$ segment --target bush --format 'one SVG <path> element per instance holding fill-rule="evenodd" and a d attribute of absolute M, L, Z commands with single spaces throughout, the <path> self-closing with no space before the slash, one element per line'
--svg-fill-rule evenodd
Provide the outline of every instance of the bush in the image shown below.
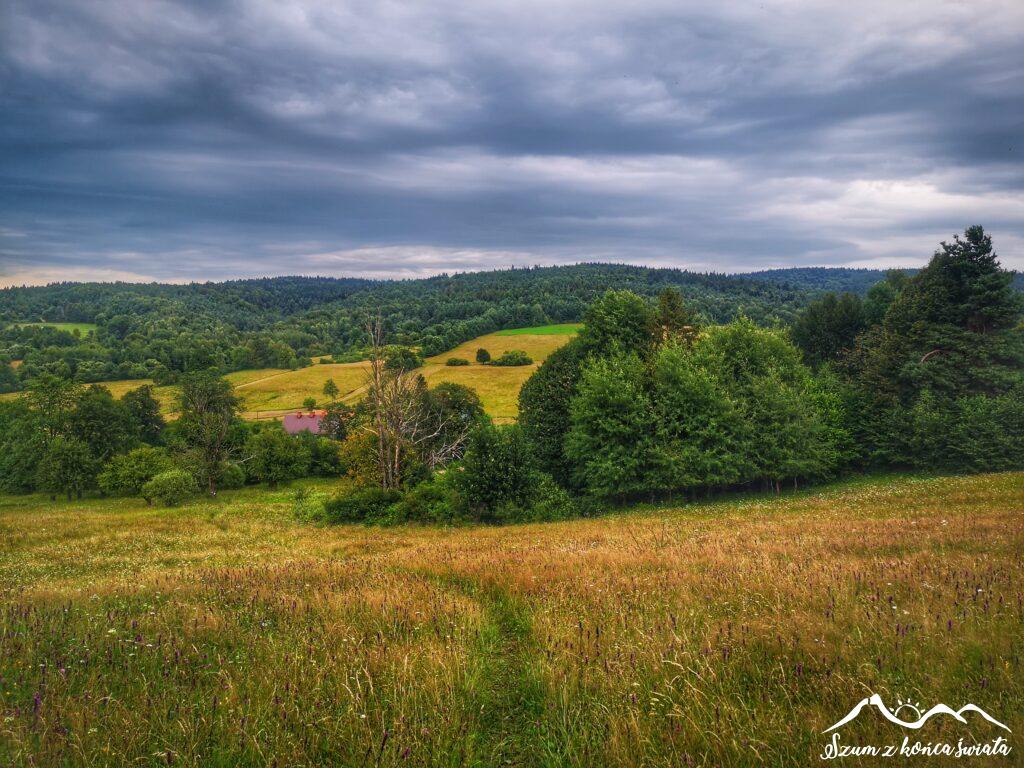
<path fill-rule="evenodd" d="M 250 475 L 257 480 L 268 483 L 271 489 L 276 489 L 278 484 L 303 475 L 308 471 L 311 456 L 308 445 L 297 438 L 288 434 L 276 424 L 253 434 L 246 443 L 246 451 L 251 460 L 247 468 Z"/>
<path fill-rule="evenodd" d="M 462 497 L 466 509 L 472 518 L 483 521 L 504 522 L 512 519 L 510 510 L 526 507 L 533 495 L 536 479 L 527 441 L 517 425 L 498 427 L 485 424 L 475 430 L 469 438 L 463 466 L 455 474 L 455 484 Z"/>
<path fill-rule="evenodd" d="M 400 501 L 390 507 L 387 522 L 396 524 L 406 522 L 431 523 L 450 523 L 455 521 L 458 516 L 458 508 L 457 495 L 449 480 L 450 475 L 437 475 L 427 481 L 417 485 L 404 494 Z"/>
<path fill-rule="evenodd" d="M 569 494 L 552 479 L 550 475 L 537 472 L 534 496 L 530 503 L 524 510 L 523 521 L 545 522 L 569 519 L 580 515 L 581 511 Z"/>
<path fill-rule="evenodd" d="M 141 492 L 143 497 L 150 503 L 155 500 L 168 507 L 176 506 L 198 493 L 198 486 L 194 477 L 189 473 L 183 470 L 175 469 L 158 474 L 144 485 Z"/>
<path fill-rule="evenodd" d="M 141 447 L 127 453 L 113 456 L 98 477 L 98 484 L 103 492 L 112 495 L 138 495 L 144 485 L 157 475 L 173 468 L 172 461 L 167 451 L 161 448 Z"/>
<path fill-rule="evenodd" d="M 491 356 L 487 349 L 479 348 L 476 353 L 475 357 L 477 362 L 481 364 L 485 364 L 491 361 Z"/>
<path fill-rule="evenodd" d="M 451 367 L 462 366 L 466 366 L 470 364 L 469 361 L 463 358 L 453 358 L 455 357 L 446 359 L 446 365 Z"/>
<path fill-rule="evenodd" d="M 378 522 L 385 518 L 388 508 L 401 499 L 401 494 L 397 491 L 378 488 L 363 488 L 350 493 L 338 496 L 327 501 L 325 505 L 325 520 L 330 523 L 361 522 Z"/>
<path fill-rule="evenodd" d="M 237 464 L 231 463 L 226 464 L 222 472 L 219 484 L 219 488 L 224 489 L 237 489 L 244 486 L 247 479 L 246 474 L 242 467 Z"/>
<path fill-rule="evenodd" d="M 518 350 L 511 350 L 504 353 L 496 359 L 492 360 L 490 364 L 494 366 L 523 366 L 532 364 L 533 360 L 524 351 Z"/>

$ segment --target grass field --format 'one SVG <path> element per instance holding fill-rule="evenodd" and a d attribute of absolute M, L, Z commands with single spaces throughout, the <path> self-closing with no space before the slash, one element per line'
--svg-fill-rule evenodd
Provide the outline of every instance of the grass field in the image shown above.
<path fill-rule="evenodd" d="M 512 329 L 508 329 L 497 332 L 492 335 L 499 336 L 536 335 L 574 335 L 578 333 L 583 326 L 581 323 L 569 323 L 565 324 L 560 324 Z"/>
<path fill-rule="evenodd" d="M 468 386 L 477 392 L 488 414 L 499 423 L 513 422 L 518 414 L 518 393 L 522 385 L 549 354 L 567 342 L 580 326 L 572 323 L 535 328 L 513 329 L 483 336 L 461 345 L 452 351 L 427 359 L 420 371 L 431 385 L 450 380 Z M 362 395 L 367 363 L 319 364 L 296 370 L 278 369 L 250 369 L 227 374 L 225 378 L 233 384 L 242 401 L 246 418 L 272 416 L 301 407 L 305 398 L 312 397 L 319 403 L 326 402 L 321 390 L 328 379 L 333 379 L 341 391 L 341 400 L 353 402 Z M 533 365 L 517 367 L 493 367 L 476 364 L 475 353 L 481 347 L 488 349 L 494 357 L 511 350 L 524 350 L 534 361 Z M 165 415 L 173 415 L 177 391 L 176 387 L 155 387 L 155 393 Z M 153 383 L 146 379 L 103 382 L 117 398 L 131 389 Z M 471 366 L 449 367 L 444 364 L 449 357 L 463 357 L 471 361 Z M 19 395 L 0 395 L 0 399 Z"/>
<path fill-rule="evenodd" d="M 15 323 L 20 327 L 30 327 L 34 326 L 41 327 L 51 327 L 65 332 L 73 333 L 77 330 L 82 337 L 87 336 L 95 331 L 97 326 L 90 323 L 74 323 L 52 322 L 29 322 L 27 323 Z"/>
<path fill-rule="evenodd" d="M 486 335 L 465 343 L 447 353 L 428 358 L 420 371 L 431 385 L 447 381 L 463 384 L 475 390 L 480 397 L 488 414 L 500 422 L 514 421 L 518 413 L 518 393 L 523 383 L 549 354 L 564 344 L 579 327 L 575 325 L 558 325 L 538 328 L 516 329 Z M 273 412 L 299 408 L 308 396 L 323 402 L 322 388 L 328 379 L 333 379 L 341 391 L 343 400 L 352 402 L 362 395 L 367 363 L 348 363 L 344 364 L 319 364 L 293 371 L 270 369 L 237 372 L 227 376 L 243 400 L 243 407 L 250 417 L 259 412 Z M 480 365 L 475 362 L 476 349 L 484 347 L 495 357 L 509 350 L 524 350 L 534 361 L 534 365 L 518 367 L 496 367 Z M 471 361 L 470 366 L 456 367 L 445 366 L 448 357 L 463 357 Z"/>
<path fill-rule="evenodd" d="M 959 478 L 862 480 L 792 497 L 736 499 L 554 524 L 499 528 L 315 528 L 290 518 L 290 491 L 242 490 L 174 510 L 151 509 L 132 499 L 49 503 L 40 497 L 0 498 L 0 589 L 0 765 L 379 766 L 794 766 L 818 763 L 826 738 L 820 733 L 869 693 L 957 707 L 971 701 L 1008 725 L 1012 736 L 978 719 L 935 718 L 914 737 L 926 742 L 1008 738 L 1015 752 L 1003 760 L 909 761 L 929 765 L 1018 765 L 1024 720 L 1024 473 Z M 879 718 L 862 716 L 842 732 L 849 743 L 899 743 L 905 732 Z M 851 757 L 844 764 L 877 765 Z"/>

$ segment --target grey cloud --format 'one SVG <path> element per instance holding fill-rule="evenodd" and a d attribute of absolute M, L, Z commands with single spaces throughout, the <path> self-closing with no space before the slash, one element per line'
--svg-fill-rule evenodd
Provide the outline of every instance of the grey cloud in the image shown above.
<path fill-rule="evenodd" d="M 0 14 L 0 283 L 55 278 L 208 279 L 245 275 L 310 273 L 394 276 L 530 263 L 612 260 L 735 271 L 788 264 L 894 264 L 925 260 L 939 239 L 977 221 L 992 229 L 1005 264 L 1024 268 L 1024 218 L 1019 137 L 1024 127 L 1024 7 L 1004 2 L 856 5 L 826 2 L 735 4 L 540 2 L 418 3 L 230 1 L 214 3 L 11 0 Z"/>

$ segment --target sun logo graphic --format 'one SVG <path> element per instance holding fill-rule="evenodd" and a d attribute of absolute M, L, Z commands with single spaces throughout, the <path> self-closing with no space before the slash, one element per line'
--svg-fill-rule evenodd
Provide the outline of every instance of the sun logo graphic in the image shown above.
<path fill-rule="evenodd" d="M 920 702 L 903 701 L 902 699 L 897 699 L 897 706 L 893 711 L 893 715 L 899 719 L 910 722 L 920 720 L 922 715 L 920 707 Z M 900 714 L 906 709 L 906 715 Z"/>

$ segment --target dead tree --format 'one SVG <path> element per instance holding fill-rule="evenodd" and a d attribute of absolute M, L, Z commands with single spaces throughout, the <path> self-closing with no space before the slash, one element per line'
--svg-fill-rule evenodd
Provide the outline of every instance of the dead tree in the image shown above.
<path fill-rule="evenodd" d="M 426 384 L 422 376 L 414 371 L 391 369 L 386 365 L 383 320 L 378 316 L 368 323 L 368 330 L 370 357 L 366 389 L 371 418 L 366 427 L 375 434 L 377 446 L 377 461 L 382 489 L 388 490 L 401 488 L 404 464 L 412 454 L 422 452 L 424 461 L 431 470 L 460 455 L 471 426 L 467 424 L 455 429 L 451 418 L 438 418 L 431 412 L 426 396 Z"/>

